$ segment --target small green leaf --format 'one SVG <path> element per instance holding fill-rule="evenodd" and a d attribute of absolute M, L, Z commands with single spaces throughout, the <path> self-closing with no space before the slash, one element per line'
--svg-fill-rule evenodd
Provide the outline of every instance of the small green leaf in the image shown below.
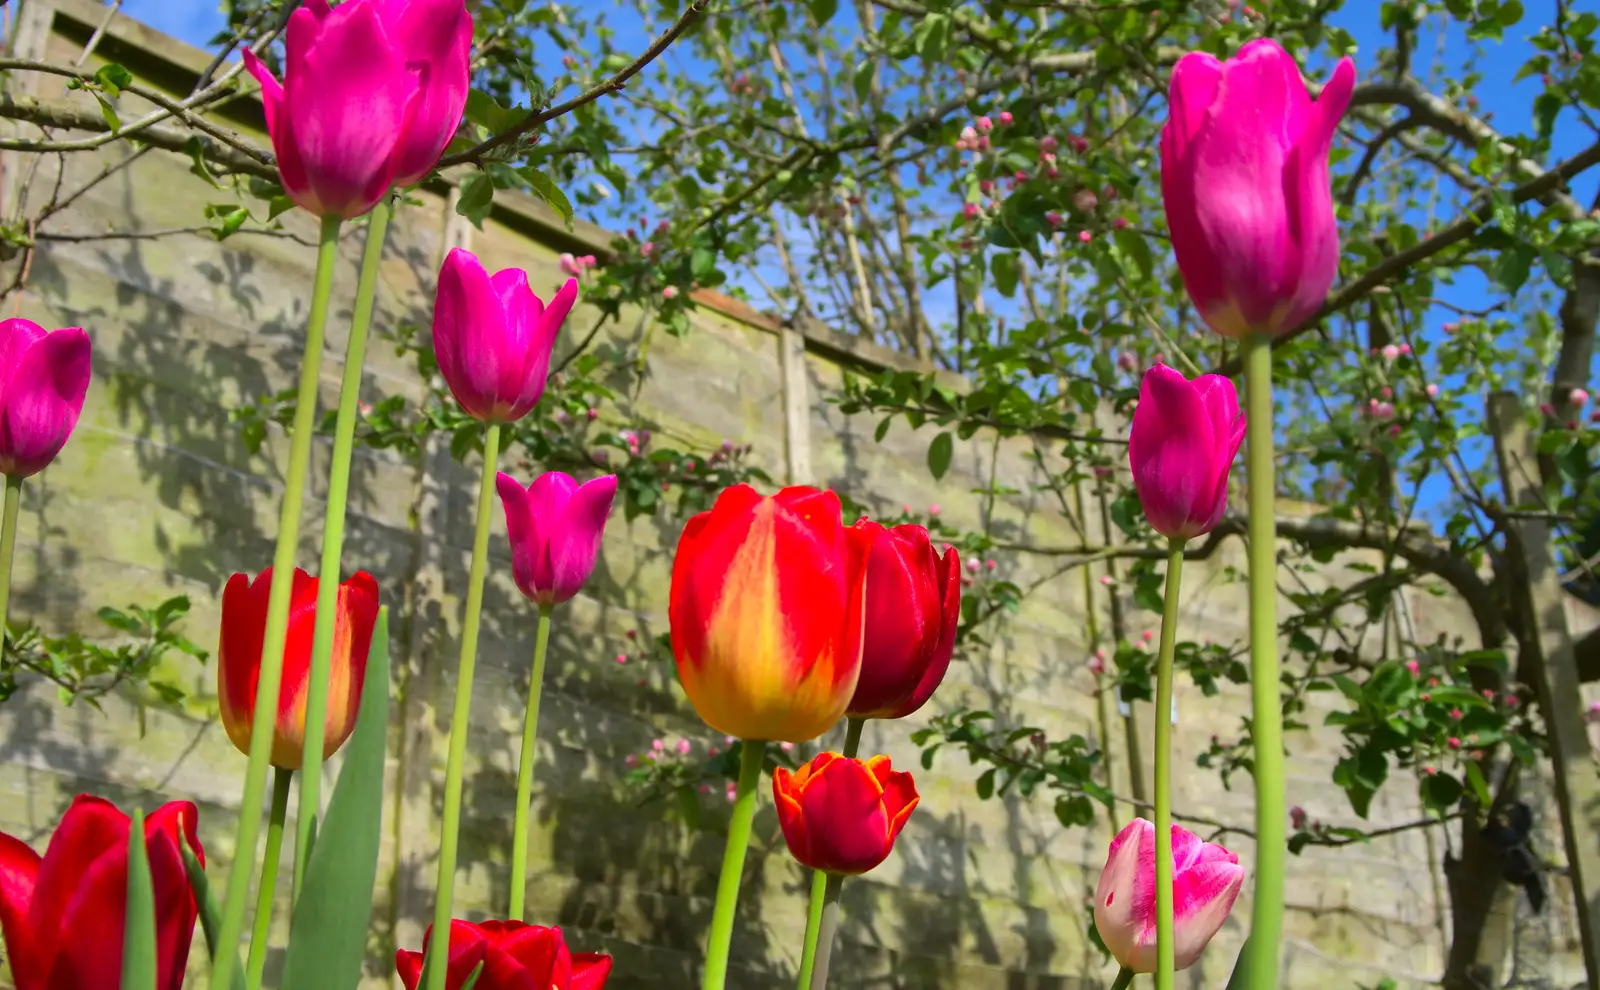
<path fill-rule="evenodd" d="M 976 785 L 976 790 L 980 799 L 987 800 L 993 796 L 995 789 L 996 768 L 991 767 L 978 778 Z"/>
<path fill-rule="evenodd" d="M 953 454 L 954 439 L 950 432 L 946 431 L 940 433 L 929 446 L 927 454 L 927 465 L 935 480 L 942 479 L 949 467 Z"/>
<path fill-rule="evenodd" d="M 356 727 L 347 745 L 344 761 L 307 866 L 303 888 L 295 906 L 289 944 L 280 985 L 301 990 L 343 990 L 359 982 L 365 955 L 366 931 L 371 918 L 382 831 L 385 751 L 390 703 L 388 608 L 380 608 L 373 636 Z"/>
<path fill-rule="evenodd" d="M 853 85 L 858 100 L 866 101 L 871 91 L 871 87 L 875 74 L 875 62 L 870 59 L 864 59 L 855 66 L 853 78 Z"/>
<path fill-rule="evenodd" d="M 569 199 L 550 176 L 546 173 L 530 166 L 520 170 L 521 175 L 527 180 L 531 191 L 559 214 L 570 231 L 573 227 L 574 211 Z"/>
<path fill-rule="evenodd" d="M 95 95 L 102 114 L 111 132 L 115 133 L 121 130 L 120 118 L 107 98 L 97 92 Z"/>
<path fill-rule="evenodd" d="M 1151 277 L 1154 269 L 1154 261 L 1148 244 L 1144 236 L 1133 230 L 1127 228 L 1114 231 L 1113 237 L 1123 255 L 1134 263 L 1138 273 L 1145 278 Z"/>
<path fill-rule="evenodd" d="M 95 73 L 94 79 L 105 92 L 113 98 L 117 96 L 133 82 L 133 76 L 124 66 L 114 63 L 109 63 L 99 68 Z"/>
<path fill-rule="evenodd" d="M 495 188 L 492 180 L 486 172 L 474 171 L 463 177 L 460 183 L 456 212 L 481 229 L 483 220 L 487 217 L 492 209 Z"/>
<path fill-rule="evenodd" d="M 485 965 L 485 961 L 480 961 L 472 971 L 462 985 L 461 990 L 473 990 L 482 974 Z"/>
<path fill-rule="evenodd" d="M 1017 255 L 1012 252 L 997 252 L 992 256 L 991 267 L 995 287 L 1003 296 L 1010 298 L 1015 294 L 1020 278 Z"/>
<path fill-rule="evenodd" d="M 527 111 L 520 109 L 507 109 L 501 106 L 494 97 L 478 89 L 471 89 L 468 95 L 465 106 L 465 114 L 470 121 L 481 125 L 491 132 L 497 134 L 517 126 L 527 116 Z"/>
<path fill-rule="evenodd" d="M 188 880 L 198 906 L 199 920 L 214 958 L 216 947 L 215 941 L 220 924 L 221 912 L 202 865 L 189 843 L 186 833 L 179 827 L 179 844 Z M 233 971 L 232 990 L 243 990 L 245 967 L 237 961 L 237 954 Z"/>
<path fill-rule="evenodd" d="M 1442 772 L 1436 772 L 1422 776 L 1419 791 L 1424 808 L 1439 814 L 1444 814 L 1454 807 L 1463 794 L 1463 788 L 1460 782 L 1452 775 Z"/>
<path fill-rule="evenodd" d="M 893 416 L 889 415 L 884 417 L 877 426 L 874 437 L 875 442 L 881 443 L 888 433 L 892 425 L 893 420 Z"/>
<path fill-rule="evenodd" d="M 128 839 L 126 890 L 126 909 L 123 934 L 121 987 L 125 990 L 155 990 L 157 975 L 156 950 L 156 929 L 153 884 L 146 848 L 144 815 L 141 810 L 135 810 L 130 827 Z"/>
<path fill-rule="evenodd" d="M 818 26 L 827 24 L 833 17 L 837 10 L 837 0 L 810 0 L 809 8 L 812 18 Z"/>
<path fill-rule="evenodd" d="M 1466 767 L 1466 775 L 1467 781 L 1480 808 L 1485 809 L 1489 808 L 1492 803 L 1491 795 L 1485 778 L 1477 762 L 1467 762 Z"/>

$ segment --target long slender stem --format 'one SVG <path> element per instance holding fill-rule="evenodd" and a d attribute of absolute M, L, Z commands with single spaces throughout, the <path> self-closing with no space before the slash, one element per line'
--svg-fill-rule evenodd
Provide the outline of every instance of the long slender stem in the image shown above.
<path fill-rule="evenodd" d="M 833 935 L 837 927 L 839 912 L 839 899 L 843 877 L 835 874 L 825 874 L 825 885 L 822 900 L 818 943 L 815 955 L 815 961 L 808 990 L 824 990 L 827 982 L 834 939 Z"/>
<path fill-rule="evenodd" d="M 1169 542 L 1164 605 L 1157 668 L 1157 686 L 1155 708 L 1155 767 L 1154 771 L 1156 870 L 1157 942 L 1157 990 L 1173 990 L 1175 979 L 1175 935 L 1174 916 L 1171 787 L 1171 755 L 1173 674 L 1176 632 L 1185 539 L 1173 538 Z"/>
<path fill-rule="evenodd" d="M 539 607 L 535 646 L 520 754 L 511 864 L 509 918 L 514 921 L 523 921 L 529 821 L 535 745 L 551 621 L 552 605 L 544 604 Z"/>
<path fill-rule="evenodd" d="M 1125 967 L 1121 968 L 1111 987 L 1111 990 L 1126 990 L 1132 983 L 1135 974 L 1129 969 Z"/>
<path fill-rule="evenodd" d="M 1282 742 L 1279 659 L 1277 654 L 1274 446 L 1273 433 L 1271 339 L 1263 335 L 1253 335 L 1245 341 L 1247 431 L 1250 639 L 1252 695 L 1252 731 L 1255 755 L 1257 859 L 1250 947 L 1251 990 L 1274 990 L 1278 976 L 1278 952 L 1282 919 L 1286 846 L 1286 798 Z"/>
<path fill-rule="evenodd" d="M 759 783 L 767 744 L 761 741 L 743 740 L 741 744 L 741 769 L 718 886 L 711 929 L 708 940 L 702 990 L 724 990 L 740 883 L 753 821 Z"/>
<path fill-rule="evenodd" d="M 812 870 L 813 876 L 807 915 L 807 923 L 797 983 L 797 990 L 808 990 L 811 984 L 823 911 L 828 876 L 826 872 L 821 870 Z"/>
<path fill-rule="evenodd" d="M 1105 782 L 1108 789 L 1115 789 L 1109 742 L 1112 713 L 1108 710 L 1111 700 L 1105 687 L 1105 677 L 1103 671 L 1094 675 L 1096 691 L 1097 736 Z M 1090 650 L 1101 650 L 1101 643 L 1095 590 L 1094 567 L 1087 565 L 1080 568 L 1086 627 Z M 1073 486 L 1074 510 L 1083 530 L 1087 535 L 1087 520 L 1081 482 L 1075 482 Z M 1112 835 L 1120 831 L 1118 812 L 1114 801 L 1105 806 Z"/>
<path fill-rule="evenodd" d="M 277 711 L 303 497 L 314 429 L 325 326 L 329 305 L 340 221 L 338 217 L 326 217 L 323 222 L 297 395 L 285 487 L 281 504 L 255 710 L 266 715 L 253 720 L 248 769 L 238 817 L 234 862 L 230 870 L 216 948 L 213 954 L 210 986 L 229 987 L 232 981 L 250 881 L 254 873 L 255 853 L 275 723 L 271 714 Z"/>
<path fill-rule="evenodd" d="M 23 480 L 22 476 L 6 475 L 3 514 L 0 518 L 0 629 L 4 628 L 8 617 L 9 599 L 16 530 L 20 508 L 20 491 Z"/>
<path fill-rule="evenodd" d="M 807 927 L 798 982 L 798 990 L 807 990 L 812 984 L 814 971 L 817 965 L 819 944 L 831 945 L 837 923 L 837 910 L 830 916 L 825 915 L 829 878 L 825 871 L 815 871 L 808 909 Z M 846 758 L 853 758 L 857 755 L 866 719 L 852 716 L 847 721 L 847 731 L 842 753 Z M 825 953 L 822 964 L 822 979 L 825 986 L 827 965 Z M 839 882 L 835 878 L 833 896 L 837 901 Z"/>
<path fill-rule="evenodd" d="M 259 990 L 263 977 L 275 897 L 277 875 L 293 771 L 275 767 L 271 808 L 270 808 L 261 879 L 259 884 L 247 966 L 246 981 L 247 990 Z"/>
<path fill-rule="evenodd" d="M 485 431 L 482 471 L 476 515 L 476 527 L 470 569 L 449 743 L 432 944 L 427 964 L 426 990 L 445 990 L 454 879 L 459 839 L 464 761 L 479 632 L 501 424 L 489 423 Z"/>
<path fill-rule="evenodd" d="M 326 718 L 349 485 L 357 411 L 367 343 L 384 240 L 391 211 L 387 197 L 371 211 L 346 352 L 335 429 L 325 512 L 312 656 L 308 677 L 303 754 L 294 848 L 293 899 L 298 899 L 320 812 L 320 790 Z"/>

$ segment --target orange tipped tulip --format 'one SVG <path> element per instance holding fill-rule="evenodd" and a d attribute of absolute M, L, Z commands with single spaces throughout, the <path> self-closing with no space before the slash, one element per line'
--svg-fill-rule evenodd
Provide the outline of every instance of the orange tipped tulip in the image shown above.
<path fill-rule="evenodd" d="M 747 485 L 725 489 L 711 510 L 690 519 L 679 541 L 672 576 L 669 616 L 674 653 L 681 683 L 700 716 L 719 732 L 751 740 L 805 741 L 824 733 L 842 717 L 856 687 L 861 659 L 866 539 L 844 527 L 836 494 L 798 486 L 764 498 Z"/>
<path fill-rule="evenodd" d="M 865 762 L 825 751 L 794 773 L 781 766 L 774 771 L 773 788 L 780 824 L 791 853 L 802 865 L 834 874 L 850 875 L 868 872 L 883 862 L 919 800 L 911 773 L 892 771 L 890 757 L 878 755 Z"/>
<path fill-rule="evenodd" d="M 235 573 L 228 581 L 222 596 L 222 628 L 218 667 L 218 691 L 222 720 L 230 739 L 243 754 L 249 752 L 272 572 L 270 566 L 252 581 L 246 573 Z M 359 572 L 339 587 L 323 755 L 324 760 L 334 754 L 354 730 L 369 651 L 379 606 L 378 585 L 367 572 Z M 292 771 L 302 765 L 306 699 L 315 622 L 318 581 L 297 567 L 294 578 L 271 760 L 274 766 Z"/>

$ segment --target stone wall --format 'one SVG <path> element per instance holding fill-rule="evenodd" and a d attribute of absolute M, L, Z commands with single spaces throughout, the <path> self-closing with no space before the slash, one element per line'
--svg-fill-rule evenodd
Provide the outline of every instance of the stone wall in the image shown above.
<path fill-rule="evenodd" d="M 199 225 L 201 205 L 222 199 L 179 156 L 154 151 L 82 194 L 51 229 L 81 238 L 42 242 L 28 273 L 20 312 L 48 326 L 84 325 L 95 340 L 95 378 L 81 426 L 58 463 L 25 486 L 13 610 L 53 629 L 94 629 L 96 608 L 186 593 L 195 605 L 185 631 L 207 647 L 217 641 L 217 595 L 230 572 L 260 569 L 270 558 L 286 446 L 280 432 L 252 457 L 228 412 L 294 383 L 316 230 L 300 213 L 286 215 L 283 234 L 241 233 L 220 244 L 205 233 L 160 233 Z M 618 513 L 607 530 L 602 561 L 586 593 L 559 613 L 542 714 L 528 917 L 565 926 L 574 945 L 614 953 L 618 989 L 693 987 L 723 845 L 724 810 L 711 806 L 694 832 L 632 803 L 620 784 L 624 756 L 662 735 L 716 742 L 682 698 L 669 665 L 615 664 L 633 629 L 643 638 L 663 632 L 671 552 L 681 521 L 666 513 L 625 523 Z M 1114 973 L 1086 943 L 1087 904 L 1109 837 L 1107 826 L 1064 830 L 1045 802 L 975 799 L 972 770 L 948 754 L 917 777 L 923 800 L 888 864 L 847 886 L 836 986 L 981 990 L 1103 987 Z M 646 378 L 628 410 L 670 438 L 751 443 L 769 474 L 835 487 L 886 509 L 937 502 L 954 525 L 976 524 L 984 505 L 970 490 L 997 482 L 1018 492 L 993 506 L 995 531 L 1020 541 L 1061 545 L 1077 539 L 1037 482 L 1026 443 L 980 435 L 960 444 L 949 475 L 936 484 L 923 465 L 928 436 L 899 425 L 877 443 L 872 419 L 844 416 L 826 401 L 849 367 L 904 360 L 826 331 L 792 332 L 730 300 L 707 298 L 687 338 L 653 335 Z M 416 947 L 430 910 L 445 744 L 477 476 L 436 443 L 417 461 L 363 449 L 356 456 L 346 561 L 376 574 L 392 611 L 397 700 L 390 752 L 391 790 L 370 985 L 383 985 L 394 944 Z M 63 706 L 42 686 L 0 705 L 0 828 L 41 843 L 73 793 L 91 790 L 127 805 L 187 796 L 201 804 L 201 833 L 218 874 L 227 867 L 243 762 L 216 722 L 213 669 L 186 661 L 161 672 L 192 695 L 179 710 L 111 699 L 103 712 Z M 1304 988 L 1428 982 L 1443 969 L 1442 849 L 1409 832 L 1353 848 L 1293 858 L 1284 984 Z M 513 587 L 502 521 L 497 510 L 471 739 L 457 913 L 493 917 L 505 901 L 517 745 L 535 616 Z M 1098 734 L 1082 586 L 1075 572 L 1049 582 L 995 628 L 994 648 L 956 664 L 930 711 L 971 703 L 1058 733 Z M 383 266 L 377 332 L 428 319 L 434 271 L 450 243 L 469 243 L 489 267 L 525 267 L 537 291 L 557 284 L 556 253 L 576 247 L 604 255 L 608 236 L 583 223 L 569 234 L 539 203 L 504 194 L 481 232 L 451 214 L 443 189 L 420 191 L 395 219 Z M 809 883 L 789 859 L 769 805 L 758 815 L 733 956 L 738 990 L 791 986 Z M 94 53 L 182 96 L 209 57 L 117 15 Z M 1244 588 L 1229 573 L 1243 564 L 1237 543 L 1185 576 L 1184 623 L 1223 643 L 1244 640 Z M 88 0 L 24 0 L 12 33 L 20 55 L 71 61 L 106 12 Z M 1342 794 L 1328 782 L 1339 738 L 1319 731 L 1292 738 L 1290 798 L 1327 822 L 1353 820 Z M 1188 768 L 1212 735 L 1233 736 L 1249 700 L 1235 689 L 1209 699 L 1180 683 L 1177 767 Z M 1183 770 L 1174 782 L 1179 808 L 1248 828 L 1253 808 L 1248 779 L 1222 791 L 1211 771 Z M 325 405 L 335 398 L 362 231 L 351 228 L 343 240 L 322 382 Z M 4 202 L 43 202 L 56 184 L 56 161 L 5 153 Z M 1179 985 L 1220 987 L 1235 957 L 1250 906 L 1243 898 L 1216 945 Z M 424 392 L 411 367 L 379 343 L 368 361 L 365 397 Z M 327 448 L 319 441 L 300 561 L 315 562 Z M 127 151 L 115 143 L 96 153 L 67 156 L 62 188 L 72 191 Z M 1410 786 L 1396 781 L 1373 807 L 1374 826 L 1419 818 Z M 1024 585 L 1049 579 L 1057 560 L 1020 553 L 999 558 L 999 574 Z M 905 724 L 873 724 L 864 746 L 915 763 Z M 226 117 L 264 144 L 258 106 L 239 100 Z M 1453 631 L 1461 617 L 1433 601 L 1417 603 L 1424 626 Z M 1574 929 L 1558 891 L 1554 951 L 1569 959 Z M 1120 719 L 1110 733 L 1117 789 L 1129 793 Z M 633 312 L 601 338 L 630 346 L 645 325 Z M 86 99 L 47 79 L 31 91 L 42 100 Z M 580 309 L 569 322 L 568 342 L 588 331 L 595 315 Z M 1155 617 L 1134 613 L 1132 633 L 1155 628 Z M 1248 838 L 1227 840 L 1250 863 Z M 1135 712 L 1148 740 L 1151 710 Z"/>

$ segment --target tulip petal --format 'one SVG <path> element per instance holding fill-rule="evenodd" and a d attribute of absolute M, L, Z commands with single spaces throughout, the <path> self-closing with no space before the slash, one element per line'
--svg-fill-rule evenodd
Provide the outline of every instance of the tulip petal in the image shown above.
<path fill-rule="evenodd" d="M 327 760 L 347 741 L 354 730 L 359 711 L 368 660 L 380 604 L 380 597 L 376 579 L 362 570 L 340 586 L 336 600 L 336 618 L 326 713 L 323 760 Z M 304 707 L 302 703 L 297 720 L 304 725 Z"/>
<path fill-rule="evenodd" d="M 773 773 L 773 789 L 776 811 L 786 843 L 797 860 L 806 864 L 812 860 L 811 840 L 800 795 L 804 781 L 801 775 L 810 775 L 815 760 L 801 768 L 797 775 L 785 767 L 777 767 Z M 819 755 L 818 760 L 823 756 L 833 756 L 825 752 Z"/>
<path fill-rule="evenodd" d="M 483 927 L 490 932 L 500 928 L 496 947 L 503 950 L 528 982 L 529 990 L 542 990 L 550 986 L 565 987 L 570 981 L 571 959 L 559 928 L 531 925 L 515 922 L 500 923 L 486 922 Z M 513 985 L 496 983 L 492 986 Z"/>
<path fill-rule="evenodd" d="M 288 196 L 298 205 L 315 215 L 322 215 L 323 210 L 310 187 L 305 167 L 294 139 L 291 121 L 284 108 L 284 90 L 272 73 L 250 49 L 246 48 L 243 54 L 245 66 L 261 87 L 261 95 L 265 117 L 279 172 L 280 182 Z M 299 9 L 290 17 L 289 30 L 293 35 L 297 19 L 304 23 Z"/>
<path fill-rule="evenodd" d="M 519 359 L 504 347 L 507 331 L 505 317 L 488 275 L 475 255 L 458 247 L 450 252 L 440 270 L 433 323 L 433 341 L 438 367 L 458 402 L 472 417 L 486 421 L 494 412 L 503 368 L 516 365 Z"/>
<path fill-rule="evenodd" d="M 394 154 L 417 103 L 418 80 L 382 23 L 375 3 L 341 4 L 321 20 L 314 45 L 296 47 L 290 38 L 290 53 L 302 52 L 298 65 L 292 62 L 286 74 L 284 106 L 300 156 L 323 212 L 349 219 L 368 212 L 394 181 L 397 162 Z"/>
<path fill-rule="evenodd" d="M 308 689 L 310 658 L 313 645 L 318 581 L 297 567 L 293 578 L 274 732 L 271 761 L 274 766 L 285 769 L 298 769 L 303 761 L 306 694 Z M 253 687 L 251 694 L 253 712 L 256 694 Z M 267 583 L 270 596 L 270 579 Z"/>
<path fill-rule="evenodd" d="M 883 792 L 882 798 L 888 820 L 888 841 L 892 846 L 920 801 L 912 775 L 908 772 L 891 770 L 888 756 L 874 758 L 883 760 L 881 767 L 872 766 L 874 773 L 878 776 Z"/>
<path fill-rule="evenodd" d="M 1209 53 L 1201 52 L 1189 52 L 1179 59 L 1173 69 L 1169 85 L 1171 148 L 1175 162 L 1185 161 L 1189 152 L 1190 143 L 1202 128 L 1207 114 L 1215 99 L 1223 77 L 1223 63 Z M 1164 143 L 1163 154 L 1165 158 L 1167 148 Z"/>
<path fill-rule="evenodd" d="M 1229 478 L 1233 461 L 1244 438 L 1245 418 L 1240 410 L 1236 390 L 1231 380 L 1219 375 L 1203 375 L 1194 380 L 1193 385 L 1205 409 L 1213 438 L 1212 472 L 1205 489 L 1198 497 L 1190 521 L 1201 533 L 1210 531 L 1220 522 L 1226 511 Z"/>
<path fill-rule="evenodd" d="M 228 579 L 221 597 L 221 632 L 218 663 L 218 700 L 223 725 L 230 739 L 241 752 L 248 753 L 263 642 L 271 575 L 270 566 L 253 581 L 247 573 L 235 573 Z"/>
<path fill-rule="evenodd" d="M 29 845 L 14 837 L 0 832 L 0 936 L 17 990 L 36 990 L 43 975 L 38 970 L 49 962 L 41 956 L 42 946 L 36 941 L 29 919 L 29 908 L 34 894 L 41 858 Z"/>
<path fill-rule="evenodd" d="M 396 951 L 396 971 L 406 990 L 416 990 L 421 977 L 421 972 L 424 959 L 422 952 L 401 949 Z"/>
<path fill-rule="evenodd" d="M 1111 841 L 1106 864 L 1097 885 L 1093 912 L 1097 931 L 1108 949 L 1119 962 L 1136 972 L 1154 971 L 1153 931 L 1154 897 L 1154 825 L 1147 820 L 1135 817 Z M 1145 861 L 1151 865 L 1147 870 L 1140 867 Z M 1141 944 L 1148 950 L 1141 953 Z"/>
<path fill-rule="evenodd" d="M 859 874 L 873 869 L 886 858 L 891 849 L 889 820 L 882 798 L 882 786 L 872 771 L 858 760 L 838 759 L 813 776 L 801 787 L 800 798 L 808 824 L 814 861 L 806 865 L 842 874 Z"/>
<path fill-rule="evenodd" d="M 129 819 L 107 800 L 81 794 L 73 802 L 55 830 L 39 867 L 28 919 L 38 939 L 41 959 L 53 959 L 62 947 L 57 942 L 63 931 L 62 921 L 74 896 L 86 883 L 86 877 L 98 859 L 119 848 L 125 861 Z M 124 901 L 118 897 L 119 912 Z M 120 939 L 121 924 L 116 928 Z"/>
<path fill-rule="evenodd" d="M 1165 536 L 1186 538 L 1196 534 L 1191 523 L 1199 497 L 1211 494 L 1214 447 L 1209 416 L 1194 385 L 1175 370 L 1159 364 L 1147 371 L 1142 381 L 1140 399 L 1134 413 L 1129 440 L 1129 459 L 1135 485 L 1151 526 Z"/>
<path fill-rule="evenodd" d="M 532 590 L 531 598 L 542 603 L 553 603 L 556 578 L 552 568 L 552 542 L 560 529 L 562 516 L 579 487 L 577 480 L 562 472 L 545 472 L 528 486 L 529 536 L 522 548 L 515 548 L 514 567 L 518 580 Z"/>
<path fill-rule="evenodd" d="M 570 990 L 603 990 L 611 972 L 613 961 L 611 956 L 597 953 L 573 953 L 572 958 L 572 975 Z"/>
<path fill-rule="evenodd" d="M 44 328 L 30 320 L 19 318 L 12 318 L 0 322 L 0 387 L 9 380 L 20 362 L 22 357 L 33 345 L 46 336 L 47 332 Z"/>
<path fill-rule="evenodd" d="M 204 852 L 197 835 L 198 810 L 191 802 L 170 802 L 153 813 L 145 822 L 146 847 L 153 887 L 153 900 L 157 925 L 157 986 L 163 990 L 181 990 L 198 911 L 179 845 L 180 835 L 186 836 L 198 859 L 204 866 Z"/>
<path fill-rule="evenodd" d="M 494 273 L 489 280 L 503 316 L 505 335 L 503 345 L 507 360 L 499 369 L 500 377 L 495 390 L 499 401 L 507 410 L 502 418 L 517 420 L 535 405 L 544 390 L 549 349 L 542 342 L 540 319 L 544 306 L 529 286 L 526 271 L 510 267 Z M 538 355 L 543 347 L 542 364 Z"/>
<path fill-rule="evenodd" d="M 1300 247 L 1298 278 L 1290 315 L 1285 318 L 1284 330 L 1296 328 L 1321 305 L 1338 272 L 1339 240 L 1334 215 L 1328 164 L 1332 137 L 1349 104 L 1355 83 L 1355 66 L 1348 57 L 1339 61 L 1327 85 L 1307 112 L 1303 128 L 1288 160 L 1283 181 L 1291 235 Z"/>
<path fill-rule="evenodd" d="M 25 478 L 42 470 L 57 456 L 77 424 L 91 377 L 91 346 L 87 334 L 80 328 L 68 328 L 45 334 L 20 353 L 0 396 L 0 472 Z"/>
<path fill-rule="evenodd" d="M 588 580 L 596 564 L 607 518 L 612 506 L 617 487 L 616 475 L 607 475 L 590 480 L 577 488 L 560 512 L 550 536 L 548 555 L 552 579 L 553 598 L 556 603 L 571 600 Z"/>
<path fill-rule="evenodd" d="M 480 963 L 484 963 L 486 972 L 480 977 L 479 986 L 487 988 L 497 985 L 488 981 L 488 941 L 478 925 L 455 919 L 451 924 L 446 983 L 448 990 L 459 990 Z M 409 965 L 401 966 L 400 954 L 397 954 L 397 968 L 408 990 L 415 990 L 420 981 L 421 969 L 429 948 L 433 929 L 430 925 L 424 936 L 423 951 L 414 954 L 416 969 L 412 979 L 406 979 Z M 516 990 L 531 990 L 527 986 Z"/>
<path fill-rule="evenodd" d="M 407 186 L 417 183 L 431 170 L 460 125 L 469 87 L 469 62 L 473 36 L 473 21 L 462 0 L 389 0 L 387 19 L 402 50 L 408 67 L 420 71 L 420 90 L 417 107 L 397 154 L 396 185 Z"/>
<path fill-rule="evenodd" d="M 851 528 L 862 531 L 869 542 L 866 570 L 866 619 L 863 630 L 861 671 L 848 711 L 858 717 L 899 717 L 921 705 L 906 706 L 919 684 L 941 635 L 940 586 L 935 582 L 937 563 L 926 530 L 918 526 L 903 526 L 891 531 L 870 520 L 861 520 Z"/>
<path fill-rule="evenodd" d="M 550 360 L 555 341 L 564 321 L 577 299 L 578 288 L 576 279 L 569 278 L 548 305 L 543 305 L 536 296 L 528 295 L 541 307 L 530 311 L 535 314 L 532 321 L 530 342 L 524 352 L 521 370 L 521 388 L 512 403 L 510 419 L 520 418 L 537 404 L 545 389 Z"/>

